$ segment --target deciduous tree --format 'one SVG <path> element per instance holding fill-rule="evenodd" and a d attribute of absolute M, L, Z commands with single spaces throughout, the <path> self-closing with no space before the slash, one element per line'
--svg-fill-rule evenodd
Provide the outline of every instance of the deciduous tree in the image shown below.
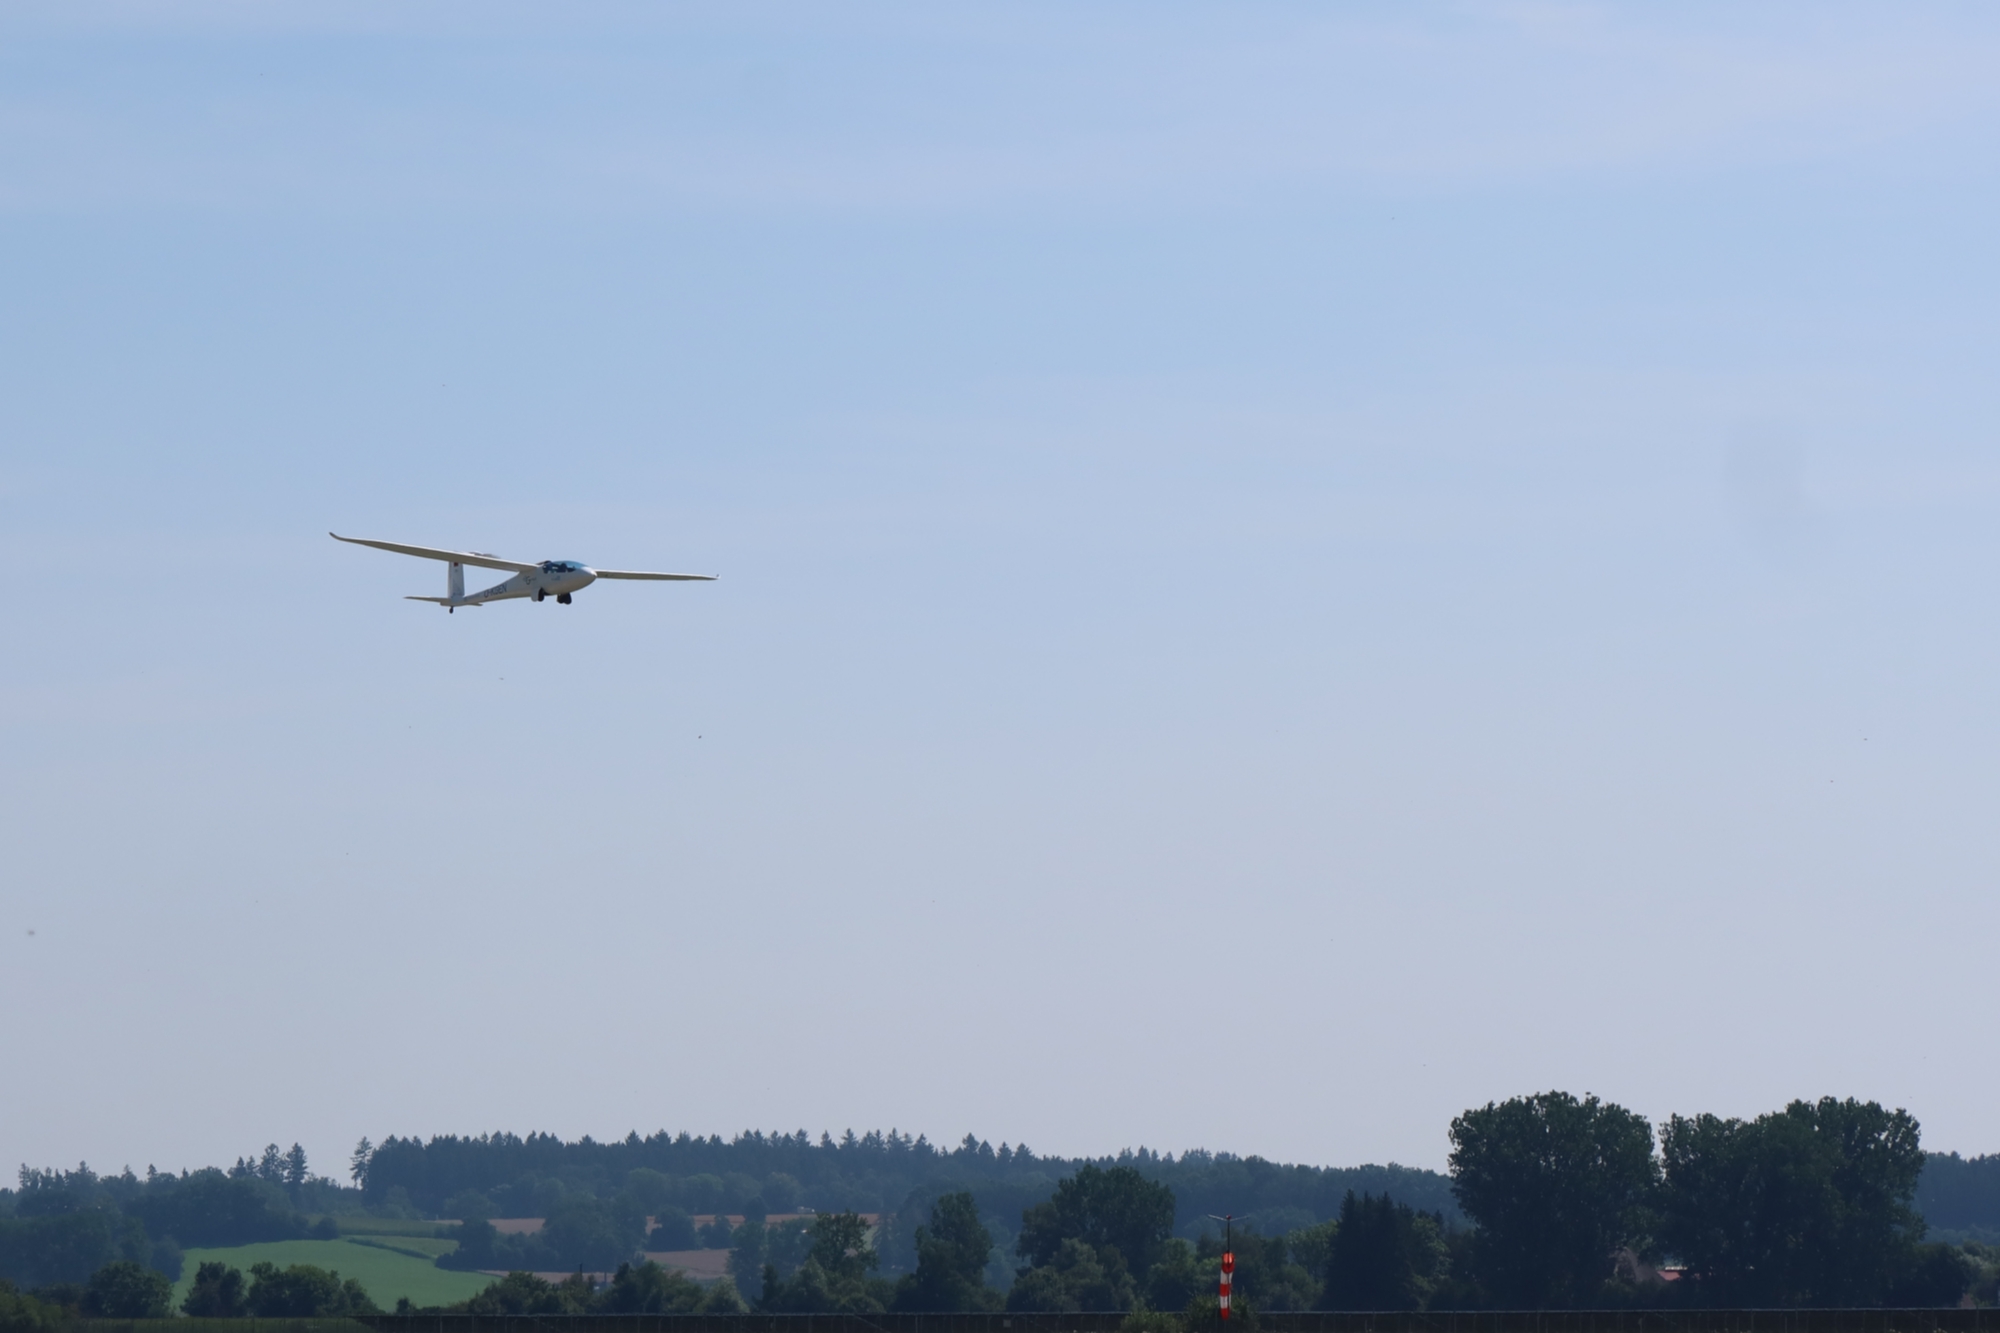
<path fill-rule="evenodd" d="M 1903 1110 L 1887 1111 L 1877 1103 L 1827 1097 L 1816 1102 L 1794 1101 L 1783 1110 L 1747 1121 L 1704 1115 L 1671 1118 L 1663 1130 L 1662 1240 L 1688 1266 L 1692 1290 L 1707 1304 L 1774 1306 L 1858 1306 L 1880 1304 L 1898 1285 L 1928 1289 L 1949 1278 L 1950 1270 L 1933 1258 L 1930 1284 L 1917 1279 L 1924 1224 L 1911 1205 L 1923 1163 L 1917 1122 Z"/>
<path fill-rule="evenodd" d="M 1648 1250 L 1648 1210 L 1657 1182 L 1651 1127 L 1643 1117 L 1616 1105 L 1550 1091 L 1467 1111 L 1450 1124 L 1452 1185 L 1463 1209 L 1478 1222 L 1476 1254 L 1481 1281 L 1504 1306 L 1536 1309 L 1592 1302 L 1612 1275 L 1615 1255 L 1622 1250 Z"/>
<path fill-rule="evenodd" d="M 1073 1175 L 1059 1181 L 1053 1197 L 1024 1211 L 1023 1226 L 1016 1246 L 1032 1267 L 1051 1263 L 1068 1240 L 1078 1240 L 1094 1251 L 1108 1245 L 1122 1256 L 1127 1274 L 1145 1274 L 1156 1260 L 1173 1229 L 1175 1202 L 1171 1189 L 1147 1179 L 1131 1166 L 1100 1167 L 1086 1164 Z"/>
<path fill-rule="evenodd" d="M 92 1317 L 134 1319 L 166 1318 L 170 1313 L 172 1283 L 161 1273 L 132 1260 L 119 1260 L 105 1265 L 92 1274 L 86 1288 L 84 1311 Z"/>
<path fill-rule="evenodd" d="M 946 1312 L 990 1310 L 1001 1308 L 1001 1295 L 985 1285 L 985 1273 L 993 1248 L 992 1237 L 979 1218 L 973 1194 L 963 1191 L 941 1196 L 931 1207 L 929 1223 L 916 1230 L 917 1269 L 905 1276 L 898 1285 L 893 1308 L 903 1311 Z"/>
<path fill-rule="evenodd" d="M 212 1261 L 199 1264 L 194 1281 L 182 1303 L 182 1312 L 188 1316 L 208 1318 L 237 1318 L 248 1311 L 243 1271 L 220 1262 Z"/>
<path fill-rule="evenodd" d="M 1096 1250 L 1075 1237 L 1065 1238 L 1048 1260 L 1021 1273 L 1007 1294 L 1006 1307 L 1009 1311 L 1068 1313 L 1072 1312 L 1130 1310 L 1136 1302 L 1137 1290 L 1121 1253 L 1110 1244 Z"/>
<path fill-rule="evenodd" d="M 868 1278 L 879 1259 L 868 1241 L 869 1225 L 854 1212 L 821 1215 L 813 1221 L 811 1251 L 791 1278 L 779 1278 L 774 1267 L 766 1264 L 759 1308 L 775 1312 L 836 1312 L 867 1313 L 884 1311 L 894 1291 L 886 1280 Z"/>

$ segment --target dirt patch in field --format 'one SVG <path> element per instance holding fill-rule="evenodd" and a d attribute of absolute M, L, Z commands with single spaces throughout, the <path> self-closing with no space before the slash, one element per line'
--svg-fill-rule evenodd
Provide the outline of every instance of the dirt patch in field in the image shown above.
<path fill-rule="evenodd" d="M 676 1270 L 697 1281 L 710 1282 L 727 1275 L 731 1251 L 719 1249 L 700 1249 L 679 1251 L 646 1252 L 645 1257 L 665 1268 Z"/>

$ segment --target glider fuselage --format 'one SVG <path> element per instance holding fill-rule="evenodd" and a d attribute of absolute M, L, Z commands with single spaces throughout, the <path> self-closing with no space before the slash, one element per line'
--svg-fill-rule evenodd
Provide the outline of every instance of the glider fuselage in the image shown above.
<path fill-rule="evenodd" d="M 536 571 L 518 573 L 496 585 L 480 591 L 451 598 L 446 605 L 476 605 L 491 601 L 524 598 L 540 601 L 547 597 L 561 597 L 582 589 L 596 580 L 595 571 L 577 561 L 543 561 Z M 460 568 L 453 565 L 454 574 Z"/>

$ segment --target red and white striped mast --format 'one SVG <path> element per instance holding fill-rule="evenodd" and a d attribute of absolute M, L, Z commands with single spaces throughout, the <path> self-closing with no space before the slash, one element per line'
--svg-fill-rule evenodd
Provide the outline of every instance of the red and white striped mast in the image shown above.
<path fill-rule="evenodd" d="M 1227 1322 L 1230 1317 L 1234 1268 L 1232 1223 L 1233 1215 L 1208 1215 L 1214 1220 L 1225 1221 L 1225 1246 L 1221 1258 L 1218 1292 L 1218 1312 L 1221 1320 Z"/>

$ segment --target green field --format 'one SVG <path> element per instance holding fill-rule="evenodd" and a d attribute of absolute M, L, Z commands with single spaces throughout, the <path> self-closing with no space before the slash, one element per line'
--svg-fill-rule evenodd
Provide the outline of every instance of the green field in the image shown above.
<path fill-rule="evenodd" d="M 176 1285 L 173 1300 L 176 1311 L 191 1285 L 199 1263 L 219 1261 L 246 1271 L 257 1262 L 270 1262 L 282 1268 L 299 1263 L 338 1271 L 342 1278 L 357 1278 L 376 1303 L 389 1312 L 403 1296 L 419 1307 L 460 1302 L 486 1288 L 494 1279 L 485 1275 L 438 1269 L 430 1260 L 375 1245 L 366 1245 L 347 1240 L 295 1240 L 223 1248 L 186 1250 L 184 1275 Z"/>
<path fill-rule="evenodd" d="M 366 1247 L 371 1246 L 415 1256 L 426 1261 L 432 1261 L 455 1250 L 459 1244 L 456 1240 L 391 1234 L 387 1235 L 359 1235 L 343 1238 L 354 1244 Z"/>

